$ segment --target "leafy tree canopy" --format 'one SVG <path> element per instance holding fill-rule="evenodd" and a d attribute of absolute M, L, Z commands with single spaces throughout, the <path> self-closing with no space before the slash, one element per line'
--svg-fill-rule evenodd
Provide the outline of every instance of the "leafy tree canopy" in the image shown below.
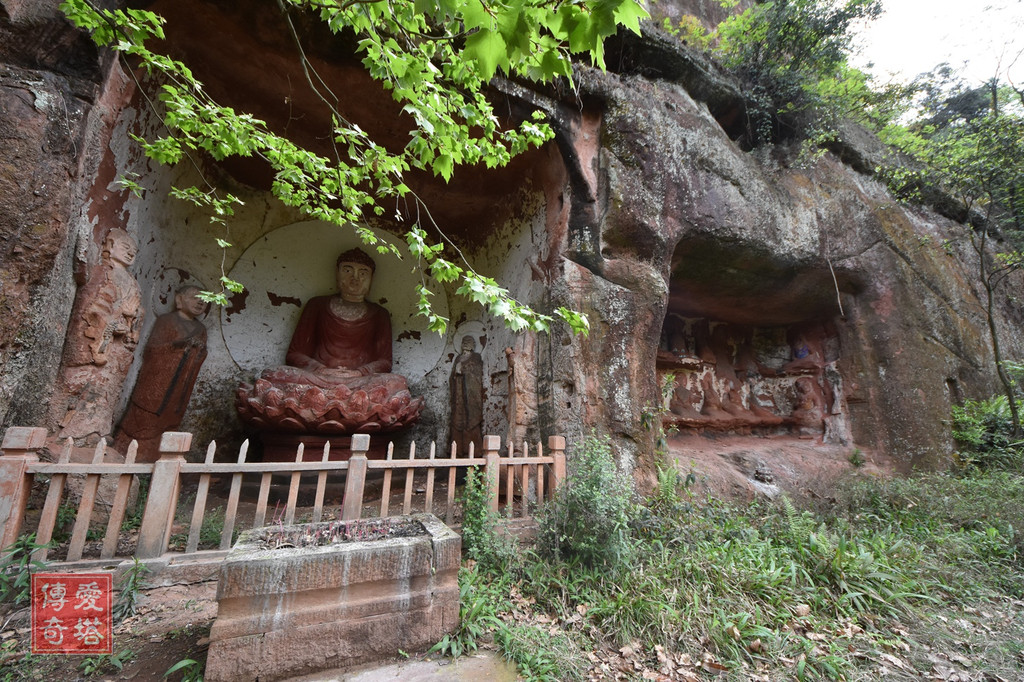
<path fill-rule="evenodd" d="M 740 13 L 732 15 L 709 33 L 693 19 L 684 19 L 677 28 L 667 23 L 666 28 L 681 35 L 688 42 L 710 50 L 712 56 L 741 81 L 747 103 L 748 130 L 745 138 L 751 146 L 776 142 L 794 132 L 781 130 L 783 119 L 792 113 L 809 112 L 812 119 L 846 114 L 855 97 L 876 99 L 864 85 L 863 74 L 850 68 L 846 60 L 852 38 L 851 25 L 877 17 L 881 10 L 881 0 L 771 0 L 757 3 Z M 811 137 L 830 122 L 811 120 Z M 718 0 L 724 6 L 735 6 L 737 0 Z"/>
<path fill-rule="evenodd" d="M 362 240 L 382 252 L 395 251 L 362 225 L 367 217 L 384 215 L 386 203 L 402 197 L 422 204 L 402 178 L 413 168 L 428 170 L 447 181 L 459 165 L 502 166 L 517 154 L 554 136 L 541 114 L 511 127 L 502 125 L 485 93 L 489 80 L 497 75 L 536 81 L 564 78 L 572 84 L 572 55 L 581 55 L 603 69 L 603 41 L 623 26 L 638 33 L 640 20 L 648 16 L 640 0 L 436 0 L 279 0 L 282 16 L 298 46 L 309 81 L 332 114 L 334 153 L 330 159 L 271 131 L 263 121 L 212 100 L 186 64 L 149 49 L 147 41 L 164 38 L 163 19 L 149 10 L 100 10 L 88 0 L 66 0 L 61 8 L 74 24 L 89 31 L 97 44 L 110 47 L 157 77 L 162 84 L 158 97 L 167 133 L 151 140 L 137 139 L 150 159 L 173 165 L 187 156 L 204 153 L 218 160 L 231 156 L 257 156 L 269 162 L 276 176 L 271 190 L 278 199 L 314 218 L 345 226 L 354 225 Z M 305 58 L 290 14 L 311 11 L 336 34 L 355 35 L 362 64 L 416 122 L 401 150 L 387 149 L 342 114 L 336 98 Z M 444 241 L 431 243 L 419 218 L 407 231 L 406 242 L 421 268 L 439 283 L 452 283 L 459 294 L 484 305 L 511 328 L 546 331 L 554 319 L 519 302 L 493 280 L 475 272 L 465 260 L 447 258 Z M 214 222 L 228 221 L 240 199 L 211 186 L 175 188 L 174 195 L 209 209 Z M 420 312 L 430 320 L 430 328 L 442 333 L 448 321 L 432 311 L 427 286 L 419 285 Z M 553 312 L 578 332 L 587 332 L 587 318 L 564 307 Z M 222 274 L 223 287 L 241 291 L 241 285 Z M 208 298 L 224 303 L 224 289 Z M 428 206 L 416 214 L 429 217 Z"/>
<path fill-rule="evenodd" d="M 1021 434 L 1021 422 L 1014 391 L 1014 381 L 1007 370 L 1008 362 L 1004 359 L 996 317 L 997 294 L 1012 274 L 1024 269 L 1024 94 L 995 78 L 977 88 L 966 85 L 944 64 L 914 83 L 921 94 L 916 114 L 904 123 L 891 123 L 882 132 L 883 139 L 911 158 L 916 165 L 881 169 L 895 194 L 904 198 L 917 199 L 922 186 L 940 187 L 958 203 L 968 224 L 963 234 L 974 255 L 977 281 L 981 286 L 997 373 L 1005 393 L 1014 433 Z"/>

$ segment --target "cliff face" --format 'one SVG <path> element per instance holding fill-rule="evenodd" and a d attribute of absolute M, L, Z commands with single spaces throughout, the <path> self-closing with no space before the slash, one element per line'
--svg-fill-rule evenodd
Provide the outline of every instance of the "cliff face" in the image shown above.
<path fill-rule="evenodd" d="M 827 443 L 856 445 L 891 455 L 903 468 L 944 466 L 952 450 L 948 421 L 953 401 L 996 391 L 989 339 L 960 226 L 925 209 L 897 204 L 880 184 L 828 155 L 807 168 L 779 164 L 780 151 L 740 152 L 705 103 L 694 98 L 691 92 L 721 92 L 709 75 L 693 78 L 694 70 L 680 78 L 587 72 L 582 92 L 602 102 L 601 149 L 592 162 L 600 209 L 596 222 L 601 255 L 568 251 L 567 298 L 590 302 L 598 332 L 573 344 L 598 376 L 584 393 L 601 396 L 598 421 L 619 429 L 621 450 L 651 451 L 652 435 L 644 416 L 657 404 L 668 411 L 664 422 L 693 433 L 790 434 L 819 437 Z M 1011 306 L 1007 288 L 1002 328 L 1016 358 L 1022 350 L 1019 306 Z M 801 403 L 823 413 L 820 419 L 801 410 Z M 806 397 L 812 382 L 820 395 Z"/>
<path fill-rule="evenodd" d="M 112 116 L 122 105 L 116 100 L 123 87 L 109 57 L 100 57 L 87 37 L 71 28 L 53 2 L 0 2 L 0 155 L 0 402 L 2 424 L 41 424 L 45 421 L 46 407 L 57 373 L 76 284 L 75 276 L 97 252 L 90 250 L 86 207 L 92 203 L 94 212 L 100 212 L 89 192 L 106 190 L 106 183 L 116 179 L 113 166 L 101 169 Z"/>
<path fill-rule="evenodd" d="M 495 87 L 514 106 L 541 106 L 555 122 L 558 140 L 497 173 L 467 171 L 450 186 L 415 177 L 419 193 L 438 207 L 439 220 L 484 274 L 496 277 L 521 299 L 542 308 L 565 304 L 589 314 L 593 331 L 584 339 L 557 328 L 550 336 L 512 335 L 478 308 L 445 292 L 454 324 L 445 338 L 428 344 L 395 310 L 404 273 L 371 295 L 392 305 L 399 364 L 416 369 L 409 385 L 428 399 L 424 420 L 409 437 L 444 439 L 449 365 L 464 332 L 479 338 L 485 374 L 485 431 L 530 441 L 560 431 L 576 442 L 593 428 L 611 435 L 622 463 L 645 473 L 653 468 L 662 426 L 692 438 L 792 439 L 888 454 L 904 467 L 942 467 L 952 451 L 948 421 L 952 402 L 996 390 L 989 341 L 960 226 L 925 209 L 899 205 L 876 181 L 829 154 L 803 169 L 785 148 L 744 152 L 729 136 L 744 113 L 737 88 L 666 35 L 649 33 L 611 46 L 615 71 L 580 70 L 579 92 L 568 98 L 503 82 Z M 129 149 L 125 130 L 153 133 L 159 126 L 120 70 L 54 17 L 20 19 L 10 9 L 0 22 L 6 40 L 0 77 L 0 130 L 7 140 L 0 179 L 4 285 L 0 408 L 3 424 L 41 424 L 57 431 L 60 411 L 43 407 L 55 384 L 74 293 L 111 228 L 123 228 L 140 243 L 133 271 L 142 288 L 147 324 L 166 308 L 172 279 L 216 283 L 221 265 L 196 209 L 166 200 L 165 188 L 189 179 L 194 170 L 152 167 Z M 269 196 L 262 167 L 202 163 L 204 173 L 246 201 L 236 218 L 227 268 L 250 268 L 248 305 L 289 314 L 242 323 L 246 298 L 207 318 L 209 350 L 185 428 L 197 431 L 197 442 L 241 437 L 231 407 L 234 389 L 256 367 L 247 333 L 260 337 L 268 364 L 291 333 L 286 318 L 297 316 L 300 298 L 283 296 L 285 280 L 308 276 L 300 252 L 278 254 L 297 267 L 272 277 L 252 256 L 284 234 L 326 234 L 335 227 L 311 225 Z M 314 99 L 293 91 L 304 77 L 269 3 L 252 9 L 262 30 L 248 31 L 245 16 L 202 1 L 171 3 L 168 40 L 177 55 L 196 58 L 197 75 L 224 101 L 317 139 L 324 119 Z M 382 95 L 350 63 L 314 57 L 331 84 L 359 107 L 354 116 L 373 116 Z M 23 36 L 41 21 L 62 36 L 60 59 L 42 60 Z M 1024 355 L 1020 305 L 1005 299 L 1001 323 L 1009 357 Z M 133 198 L 112 189 L 112 181 L 129 170 L 140 174 L 148 193 Z M 256 56 L 236 72 L 216 51 L 236 52 L 242 44 Z M 370 124 L 399 141 L 402 128 L 386 114 Z M 871 155 L 850 142 L 841 158 L 862 159 Z M 51 402 L 73 404 L 84 396 L 59 394 Z M 400 232 L 400 224 L 375 223 L 380 232 Z M 252 80 L 254 70 L 281 77 Z"/>

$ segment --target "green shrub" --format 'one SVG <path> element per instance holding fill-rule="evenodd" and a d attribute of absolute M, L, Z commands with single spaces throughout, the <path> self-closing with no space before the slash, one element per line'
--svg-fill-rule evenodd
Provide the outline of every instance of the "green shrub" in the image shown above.
<path fill-rule="evenodd" d="M 840 107 L 844 103 L 835 101 L 837 91 L 846 97 L 845 88 L 833 87 L 831 92 L 821 84 L 825 80 L 841 78 L 846 56 L 853 35 L 851 24 L 879 15 L 882 4 L 877 0 L 776 0 L 754 4 L 743 12 L 729 17 L 717 29 L 719 40 L 715 53 L 719 60 L 742 81 L 747 102 L 748 139 L 755 146 L 776 141 L 787 136 L 780 133 L 780 116 L 802 111 Z"/>
<path fill-rule="evenodd" d="M 517 543 L 513 537 L 498 533 L 497 526 L 499 515 L 490 508 L 490 496 L 481 472 L 471 468 L 467 475 L 462 497 L 463 518 L 462 523 L 462 548 L 465 555 L 488 569 L 506 569 L 515 562 L 517 554 Z"/>
<path fill-rule="evenodd" d="M 617 471 L 608 439 L 592 436 L 586 439 L 568 462 L 567 478 L 557 491 L 553 501 L 544 508 L 539 516 L 538 549 L 542 554 L 550 557 L 579 560 L 586 565 L 603 565 L 613 569 L 621 567 L 629 558 L 631 545 L 630 522 L 634 515 L 632 501 L 632 485 L 628 478 Z"/>
<path fill-rule="evenodd" d="M 958 454 L 962 467 L 969 469 L 1019 470 L 1024 462 L 1024 440 L 1014 438 L 1011 414 L 1006 396 L 1000 395 L 981 401 L 967 400 L 963 406 L 952 406 L 953 436 L 960 447 Z M 1024 403 L 1018 399 L 1019 409 L 1024 410 Z"/>

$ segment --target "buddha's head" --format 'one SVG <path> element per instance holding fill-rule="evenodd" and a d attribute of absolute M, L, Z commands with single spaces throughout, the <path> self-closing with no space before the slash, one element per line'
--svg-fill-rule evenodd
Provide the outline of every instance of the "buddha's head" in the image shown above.
<path fill-rule="evenodd" d="M 137 247 L 134 240 L 123 229 L 115 228 L 110 230 L 104 242 L 103 255 L 109 257 L 110 260 L 121 264 L 127 267 L 133 263 L 137 252 Z"/>
<path fill-rule="evenodd" d="M 461 341 L 461 348 L 462 352 L 466 353 L 475 351 L 475 341 L 473 337 L 469 335 L 464 335 Z"/>
<path fill-rule="evenodd" d="M 375 270 L 375 264 L 372 258 L 360 249 L 354 248 L 340 254 L 336 263 L 336 280 L 339 294 L 345 302 L 360 302 L 364 301 L 372 283 L 373 274 Z"/>
<path fill-rule="evenodd" d="M 203 313 L 206 309 L 207 303 L 199 298 L 201 290 L 198 286 L 192 285 L 185 285 L 178 289 L 175 296 L 175 306 L 177 311 L 184 317 L 188 319 L 194 319 Z"/>

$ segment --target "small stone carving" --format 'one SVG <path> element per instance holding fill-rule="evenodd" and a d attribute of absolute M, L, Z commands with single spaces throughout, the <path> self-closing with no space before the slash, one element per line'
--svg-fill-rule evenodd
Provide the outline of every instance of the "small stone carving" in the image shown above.
<path fill-rule="evenodd" d="M 783 366 L 782 370 L 783 374 L 809 374 L 820 375 L 825 364 L 824 352 L 821 339 L 814 335 L 803 332 L 799 332 L 792 341 L 792 359 Z"/>
<path fill-rule="evenodd" d="M 483 365 L 481 355 L 475 351 L 475 342 L 472 336 L 463 336 L 461 344 L 461 352 L 454 360 L 451 373 L 449 386 L 451 413 L 451 425 L 449 442 L 456 442 L 458 456 L 467 456 L 470 443 L 475 443 L 474 451 L 478 456 L 481 452 L 482 441 L 483 401 Z"/>
<path fill-rule="evenodd" d="M 134 261 L 138 249 L 134 241 L 123 229 L 110 229 L 104 243 L 102 258 L 78 293 L 70 322 L 64 353 L 62 378 L 58 390 L 68 396 L 70 402 L 63 414 L 56 415 L 60 425 L 59 438 L 92 439 L 111 434 L 113 416 L 139 337 L 139 322 L 143 313 L 139 288 L 134 277 L 127 269 Z"/>
<path fill-rule="evenodd" d="M 508 408 L 509 442 L 519 447 L 536 429 L 538 405 L 537 398 L 536 333 L 529 331 L 518 334 L 513 347 L 505 348 L 508 366 Z"/>
<path fill-rule="evenodd" d="M 803 438 L 810 438 L 822 436 L 824 429 L 824 419 L 826 412 L 826 403 L 820 387 L 812 377 L 803 376 L 796 380 L 794 385 L 796 393 L 796 399 L 791 419 L 798 435 Z"/>
<path fill-rule="evenodd" d="M 175 297 L 175 311 L 158 316 L 144 350 L 141 368 L 126 412 L 115 436 L 114 448 L 123 453 L 132 439 L 138 440 L 137 462 L 149 462 L 158 460 L 160 435 L 165 431 L 176 430 L 181 424 L 200 369 L 206 357 L 207 331 L 204 325 L 196 318 L 204 312 L 207 304 L 198 298 L 199 286 L 185 286 L 178 290 Z"/>
<path fill-rule="evenodd" d="M 702 416 L 700 411 L 702 395 L 698 388 L 690 388 L 690 378 L 695 375 L 691 373 L 681 373 L 673 376 L 674 387 L 670 397 L 668 406 L 670 413 L 676 417 L 681 418 L 684 423 L 693 424 L 699 423 Z M 674 419 L 672 424 L 677 424 L 680 420 Z"/>
<path fill-rule="evenodd" d="M 340 254 L 336 267 L 338 295 L 313 297 L 303 309 L 286 356 L 286 365 L 265 369 L 253 385 L 243 383 L 236 394 L 236 408 L 243 421 L 260 430 L 331 434 L 344 434 L 393 430 L 416 422 L 423 405 L 422 398 L 412 398 L 405 377 L 392 372 L 391 323 L 389 313 L 377 304 L 366 301 L 375 268 L 375 262 L 361 250 L 353 249 Z"/>

